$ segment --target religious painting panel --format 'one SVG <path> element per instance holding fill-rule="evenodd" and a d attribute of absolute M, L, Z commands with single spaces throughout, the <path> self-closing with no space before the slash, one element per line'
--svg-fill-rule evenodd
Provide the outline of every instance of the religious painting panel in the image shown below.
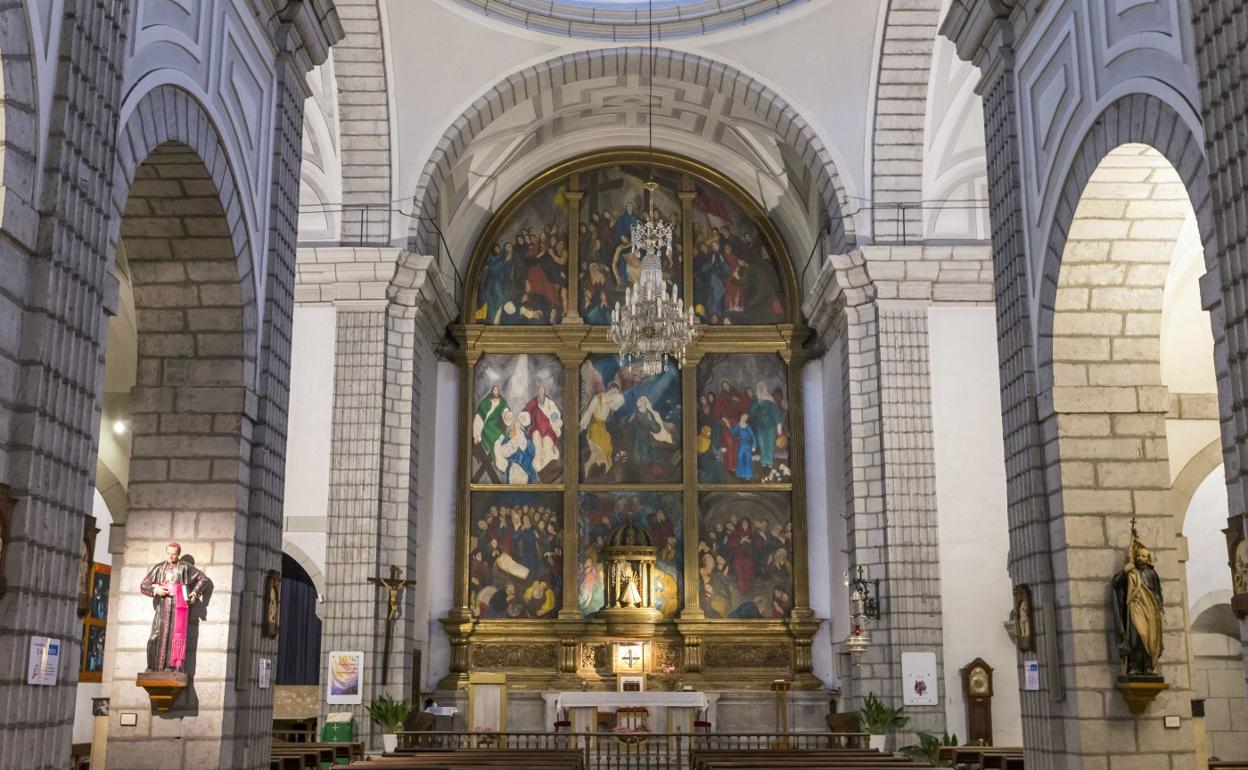
<path fill-rule="evenodd" d="M 602 551 L 616 527 L 632 522 L 649 534 L 651 542 L 657 549 L 657 567 L 654 590 L 656 608 L 667 618 L 674 618 L 679 614 L 683 592 L 683 525 L 682 495 L 678 492 L 584 492 L 580 494 L 578 524 L 579 529 L 578 562 L 579 566 L 578 605 L 584 617 L 592 617 L 603 608 L 606 587 Z"/>
<path fill-rule="evenodd" d="M 753 619 L 771 619 L 786 618 L 793 606 L 792 521 L 789 494 L 780 492 L 725 492 L 701 492 L 699 499 L 700 513 L 698 569 L 701 593 L 701 606 L 708 618 Z"/>
<path fill-rule="evenodd" d="M 472 483 L 501 484 L 559 483 L 562 479 L 562 454 L 564 369 L 558 358 L 552 355 L 507 355 L 491 354 L 482 356 L 474 370 L 474 390 L 472 428 L 472 464 L 471 479 Z"/>
<path fill-rule="evenodd" d="M 568 229 L 566 180 L 561 180 L 538 191 L 525 200 L 497 232 L 497 236 L 490 242 L 483 260 L 476 291 L 473 321 L 486 324 L 558 324 L 566 313 L 568 280 Z"/>
<path fill-rule="evenodd" d="M 651 177 L 658 187 L 654 192 L 653 207 L 657 219 L 672 226 L 674 235 L 671 255 L 663 255 L 663 269 L 666 277 L 679 283 L 682 275 L 681 205 L 676 192 L 681 186 L 680 173 L 667 169 L 637 165 L 618 165 L 582 172 L 580 180 L 584 197 L 581 203 L 578 230 L 580 269 L 580 313 L 587 324 L 609 325 L 612 308 L 624 299 L 625 288 L 638 280 L 641 262 L 632 251 L 631 227 L 649 219 L 650 198 L 643 186 Z"/>
<path fill-rule="evenodd" d="M 475 615 L 483 619 L 542 618 L 554 617 L 560 608 L 562 592 L 562 492 L 480 492 L 472 494 L 469 557 L 470 602 Z"/>
<path fill-rule="evenodd" d="M 776 261 L 760 229 L 746 212 L 728 196 L 701 181 L 696 188 L 692 211 L 694 254 L 694 305 L 701 322 L 709 324 L 764 324 L 781 323 L 785 321 L 784 287 Z"/>
<path fill-rule="evenodd" d="M 640 364 L 621 364 L 617 355 L 591 355 L 581 367 L 580 433 L 580 477 L 584 483 L 635 483 L 642 484 L 673 483 L 681 481 L 681 385 L 679 369 L 671 365 L 657 375 L 643 376 Z"/>
<path fill-rule="evenodd" d="M 700 483 L 789 483 L 793 477 L 789 456 L 788 393 L 786 365 L 777 354 L 760 354 L 709 354 L 698 364 L 697 443 L 698 479 Z"/>

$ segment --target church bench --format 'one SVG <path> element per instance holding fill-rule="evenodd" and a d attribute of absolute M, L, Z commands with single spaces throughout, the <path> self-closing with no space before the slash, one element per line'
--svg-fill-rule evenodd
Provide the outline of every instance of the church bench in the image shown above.
<path fill-rule="evenodd" d="M 1208 763 L 1208 770 L 1248 770 L 1248 760 L 1210 760 Z"/>
<path fill-rule="evenodd" d="M 966 746 L 947 747 L 952 753 L 952 759 L 954 763 L 960 765 L 965 764 L 982 766 L 985 754 L 997 755 L 1022 757 L 1023 753 L 1023 747 Z M 942 749 L 941 758 L 948 756 Z"/>
<path fill-rule="evenodd" d="M 328 767 L 333 764 L 334 754 L 332 749 L 316 749 L 299 747 L 287 748 L 273 745 L 270 750 L 270 758 L 296 758 L 300 763 L 299 768 L 310 770 L 321 770 L 323 764 Z"/>
<path fill-rule="evenodd" d="M 270 770 L 303 770 L 303 761 L 301 757 L 291 756 L 284 756 L 280 757 L 271 757 L 270 764 Z"/>
<path fill-rule="evenodd" d="M 915 766 L 910 759 L 870 750 L 840 749 L 758 749 L 754 750 L 694 750 L 690 756 L 690 763 L 694 770 L 717 770 L 729 768 L 740 770 L 756 768 L 834 768 L 838 770 L 889 770 L 893 768 L 910 768 Z"/>
<path fill-rule="evenodd" d="M 584 754 L 576 749 L 483 749 L 446 750 L 424 749 L 407 750 L 403 753 L 353 763 L 351 767 L 384 767 L 393 770 L 466 770 L 480 768 L 531 768 L 543 770 L 584 770 Z"/>
<path fill-rule="evenodd" d="M 363 743 L 356 744 L 320 742 L 312 741 L 281 741 L 276 740 L 271 744 L 274 749 L 315 750 L 322 753 L 322 760 L 341 765 L 346 764 L 356 758 L 364 758 Z M 324 759 L 327 751 L 329 759 Z M 358 745 L 358 753 L 356 749 Z"/>
<path fill-rule="evenodd" d="M 1016 751 L 1010 750 L 987 750 L 982 753 L 980 764 L 981 770 L 1006 770 L 1010 767 L 1009 762 L 1012 759 L 1022 760 L 1023 754 L 1021 750 Z"/>

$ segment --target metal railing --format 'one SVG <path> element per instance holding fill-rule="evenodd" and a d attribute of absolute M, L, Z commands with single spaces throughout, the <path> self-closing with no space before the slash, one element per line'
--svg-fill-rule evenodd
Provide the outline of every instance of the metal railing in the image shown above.
<path fill-rule="evenodd" d="M 399 734 L 399 753 L 417 753 L 422 751 L 494 749 L 580 750 L 587 770 L 681 770 L 692 767 L 690 753 L 701 750 L 742 750 L 867 748 L 869 735 L 864 733 L 644 733 L 460 732 L 403 732 Z"/>

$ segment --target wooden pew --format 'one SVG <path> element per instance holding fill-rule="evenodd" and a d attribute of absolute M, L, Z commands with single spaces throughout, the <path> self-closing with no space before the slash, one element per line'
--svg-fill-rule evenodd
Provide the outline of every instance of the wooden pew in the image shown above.
<path fill-rule="evenodd" d="M 270 764 L 270 770 L 303 770 L 303 762 L 302 758 L 294 756 L 285 756 L 281 757 L 271 757 Z"/>
<path fill-rule="evenodd" d="M 897 770 L 916 767 L 914 762 L 908 758 L 869 750 L 847 749 L 790 749 L 720 750 L 696 750 L 691 753 L 691 767 L 695 770 L 761 770 L 765 768 L 828 768 L 834 770 Z"/>
<path fill-rule="evenodd" d="M 380 767 L 392 770 L 470 770 L 492 768 L 506 768 L 512 770 L 523 768 L 533 768 L 537 770 L 584 770 L 584 755 L 580 749 L 473 749 L 450 750 L 417 749 L 394 755 L 354 762 L 350 767 Z"/>
<path fill-rule="evenodd" d="M 332 743 L 308 741 L 291 742 L 274 740 L 271 746 L 275 749 L 314 750 L 320 752 L 322 762 L 328 762 L 333 765 L 348 765 L 354 758 L 364 758 L 363 744 Z M 355 750 L 358 745 L 358 752 Z"/>
<path fill-rule="evenodd" d="M 333 763 L 333 753 L 315 749 L 273 747 L 270 751 L 270 759 L 284 759 L 293 758 L 298 761 L 297 767 L 301 770 L 320 770 L 322 761 Z"/>

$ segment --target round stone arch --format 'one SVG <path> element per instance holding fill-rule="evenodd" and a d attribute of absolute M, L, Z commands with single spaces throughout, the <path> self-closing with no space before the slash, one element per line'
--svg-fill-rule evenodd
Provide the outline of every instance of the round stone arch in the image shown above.
<path fill-rule="evenodd" d="M 1043 259 L 1032 293 L 1037 333 L 1036 364 L 1038 417 L 1046 445 L 1044 463 L 1059 655 L 1068 704 L 1058 707 L 1067 719 L 1098 723 L 1095 728 L 1067 729 L 1065 751 L 1085 756 L 1150 756 L 1153 748 L 1136 736 L 1136 718 L 1113 687 L 1117 664 L 1110 641 L 1115 623 L 1107 601 L 1110 577 L 1121 568 L 1132 527 L 1138 525 L 1141 539 L 1154 551 L 1168 610 L 1163 624 L 1165 649 L 1158 669 L 1171 685 L 1152 705 L 1153 714 L 1184 707 L 1191 694 L 1187 628 L 1177 604 L 1185 590 L 1166 449 L 1167 392 L 1162 383 L 1159 351 L 1161 306 L 1168 266 L 1178 242 L 1176 221 L 1193 214 L 1207 274 L 1202 283 L 1205 310 L 1209 310 L 1218 388 L 1224 399 L 1229 391 L 1210 189 L 1200 141 L 1178 112 L 1153 95 L 1132 94 L 1112 102 L 1091 126 L 1068 166 Z M 1139 176 L 1106 174 L 1127 169 L 1143 172 Z"/>
<path fill-rule="evenodd" d="M 611 76 L 643 78 L 648 61 L 646 48 L 622 47 L 571 53 L 523 69 L 497 83 L 454 120 L 437 143 L 415 184 L 413 212 L 417 218 L 411 234 L 414 252 L 436 254 L 440 244 L 434 223 L 438 220 L 443 189 L 462 158 L 469 152 L 475 139 L 508 111 L 544 92 L 575 83 Z M 830 151 L 802 116 L 770 87 L 729 65 L 686 52 L 655 49 L 655 79 L 706 90 L 728 100 L 757 126 L 771 133 L 792 152 L 808 175 L 824 206 L 830 229 L 826 250 L 840 254 L 851 249 L 856 239 L 846 192 Z"/>
<path fill-rule="evenodd" d="M 125 545 L 114 569 L 115 624 L 108 637 L 113 702 L 125 709 L 148 712 L 147 696 L 133 678 L 149 665 L 147 649 L 152 614 L 151 601 L 138 590 L 143 576 L 163 558 L 166 543 L 174 539 L 214 583 L 187 634 L 187 672 L 192 682 L 167 714 L 154 714 L 136 729 L 110 726 L 110 754 L 154 762 L 161 756 L 176 766 L 241 764 L 230 752 L 248 743 L 228 715 L 243 701 L 230 685 L 242 645 L 239 604 L 243 589 L 244 555 L 257 535 L 248 531 L 253 425 L 257 409 L 256 380 L 258 319 L 252 245 L 247 237 L 232 163 L 206 110 L 189 93 L 175 86 L 161 85 L 142 95 L 119 131 L 113 182 L 107 257 L 110 269 L 123 248 L 136 309 L 138 350 L 136 384 L 131 391 L 131 449 Z M 203 729 L 181 739 L 159 721 L 194 715 Z"/>

